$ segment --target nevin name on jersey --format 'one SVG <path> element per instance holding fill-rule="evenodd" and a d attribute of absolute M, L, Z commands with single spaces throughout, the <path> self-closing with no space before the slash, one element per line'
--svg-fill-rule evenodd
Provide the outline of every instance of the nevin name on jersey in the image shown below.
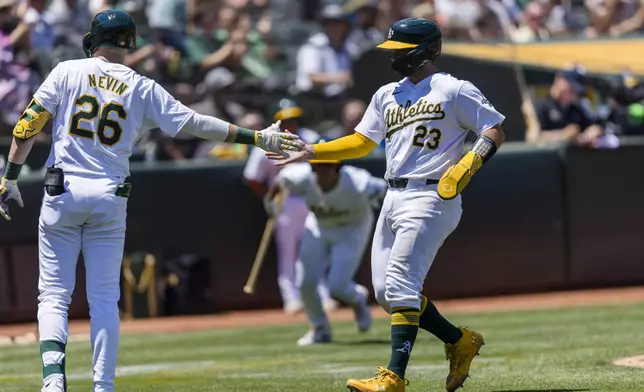
<path fill-rule="evenodd" d="M 99 88 L 104 90 L 113 92 L 121 97 L 128 88 L 128 85 L 117 79 L 109 76 L 98 76 L 94 74 L 88 74 L 89 86 L 93 88 Z"/>

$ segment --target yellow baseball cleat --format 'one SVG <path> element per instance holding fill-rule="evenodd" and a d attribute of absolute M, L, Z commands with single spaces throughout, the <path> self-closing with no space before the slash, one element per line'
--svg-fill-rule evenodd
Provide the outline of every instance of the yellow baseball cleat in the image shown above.
<path fill-rule="evenodd" d="M 408 380 L 403 380 L 390 370 L 382 367 L 378 367 L 377 375 L 374 378 L 357 380 L 353 379 L 348 380 L 346 386 L 350 391 L 359 392 L 405 392 L 406 385 L 408 384 Z"/>
<path fill-rule="evenodd" d="M 462 334 L 462 338 L 454 344 L 445 344 L 446 359 L 450 362 L 449 366 L 450 370 L 446 380 L 446 391 L 453 392 L 460 387 L 462 387 L 464 382 L 469 375 L 469 371 L 471 363 L 475 356 L 479 354 L 479 350 L 484 343 L 483 336 L 477 332 L 471 331 L 465 328 L 460 328 Z"/>

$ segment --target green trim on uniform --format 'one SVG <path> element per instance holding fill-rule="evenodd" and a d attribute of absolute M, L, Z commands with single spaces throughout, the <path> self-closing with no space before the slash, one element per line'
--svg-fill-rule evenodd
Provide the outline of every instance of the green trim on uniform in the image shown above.
<path fill-rule="evenodd" d="M 21 164 L 12 163 L 11 161 L 7 161 L 7 163 L 4 174 L 4 178 L 8 180 L 17 180 L 21 171 L 23 165 Z"/>
<path fill-rule="evenodd" d="M 66 344 L 60 342 L 54 341 L 41 341 L 40 344 L 41 362 L 43 370 L 43 380 L 50 376 L 59 374 L 61 375 L 65 375 L 65 366 L 66 360 L 64 354 L 65 354 Z M 48 352 L 62 353 L 63 357 L 62 362 L 58 364 L 51 364 L 45 365 L 42 359 L 43 355 Z"/>
<path fill-rule="evenodd" d="M 238 127 L 237 133 L 235 138 L 234 143 L 241 144 L 245 144 L 254 145 L 255 143 L 255 132 L 257 131 L 251 130 L 246 128 Z"/>

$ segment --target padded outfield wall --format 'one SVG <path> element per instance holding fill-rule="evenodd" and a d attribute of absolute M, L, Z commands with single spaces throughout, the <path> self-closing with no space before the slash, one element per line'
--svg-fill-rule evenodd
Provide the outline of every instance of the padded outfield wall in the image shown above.
<path fill-rule="evenodd" d="M 630 143 L 617 150 L 592 150 L 553 148 L 533 149 L 509 143 L 475 177 L 464 193 L 462 222 L 440 251 L 424 288 L 431 299 L 544 291 L 554 289 L 644 284 L 644 228 L 644 144 Z M 173 313 L 209 313 L 227 310 L 279 307 L 280 301 L 276 280 L 275 248 L 271 246 L 259 280 L 256 295 L 247 297 L 242 291 L 266 222 L 262 204 L 241 181 L 243 162 L 182 165 L 133 166 L 131 180 L 133 187 L 128 210 L 127 252 L 147 252 L 157 256 L 159 281 L 172 265 L 188 291 L 181 302 L 175 298 Z M 39 206 L 43 193 L 43 178 L 31 175 L 21 180 L 21 189 L 26 208 L 13 210 L 14 220 L 0 223 L 0 323 L 35 320 L 38 267 L 36 238 Z M 87 317 L 81 262 L 72 307 L 72 317 Z M 383 158 L 367 158 L 352 163 L 380 176 L 385 172 Z M 369 253 L 366 253 L 356 280 L 370 287 Z M 192 254 L 201 261 L 184 270 L 176 262 L 178 255 Z M 160 300 L 160 315 L 167 301 Z M 172 190 L 180 183 L 182 191 Z"/>

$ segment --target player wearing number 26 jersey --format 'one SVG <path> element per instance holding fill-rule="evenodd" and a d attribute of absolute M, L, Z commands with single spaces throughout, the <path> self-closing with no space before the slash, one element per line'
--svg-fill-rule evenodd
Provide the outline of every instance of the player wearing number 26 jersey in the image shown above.
<path fill-rule="evenodd" d="M 398 82 L 385 85 L 375 93 L 365 115 L 353 134 L 327 143 L 307 146 L 300 152 L 295 152 L 286 160 L 281 156 L 271 155 L 271 159 L 282 160 L 281 165 L 307 159 L 325 160 L 358 158 L 367 154 L 384 140 L 386 149 L 386 179 L 389 186 L 376 226 L 372 246 L 372 280 L 377 301 L 391 316 L 391 357 L 388 365 L 379 369 L 374 378 L 347 380 L 347 386 L 351 391 L 368 392 L 405 392 L 406 386 L 405 373 L 419 329 L 427 330 L 445 343 L 445 351 L 450 363 L 445 385 L 447 392 L 452 392 L 461 386 L 469 374 L 470 364 L 484 343 L 482 335 L 469 329 L 456 327 L 443 318 L 432 303 L 422 295 L 424 280 L 440 247 L 459 222 L 462 212 L 460 194 L 472 177 L 493 155 L 504 139 L 501 127 L 504 118 L 474 85 L 438 71 L 434 64 L 441 51 L 442 36 L 438 27 L 431 21 L 412 18 L 396 22 L 389 31 L 388 39 L 378 47 L 391 52 L 391 67 L 405 78 Z M 468 131 L 479 136 L 472 149 L 463 156 L 462 149 Z"/>
<path fill-rule="evenodd" d="M 131 186 L 123 181 L 129 174 L 129 160 L 133 145 L 143 131 L 155 127 L 172 136 L 185 132 L 205 139 L 254 145 L 276 153 L 303 148 L 297 136 L 279 131 L 279 122 L 262 131 L 244 129 L 215 118 L 201 115 L 184 106 L 153 81 L 141 76 L 123 64 L 128 50 L 134 48 L 136 28 L 132 18 L 124 12 L 110 10 L 97 14 L 92 21 L 90 32 L 84 36 L 83 47 L 89 59 L 61 62 L 49 75 L 16 125 L 8 163 L 0 185 L 0 215 L 9 220 L 9 199 L 23 206 L 17 183 L 19 172 L 34 142 L 34 138 L 53 116 L 52 147 L 48 160 L 44 194 L 39 221 L 39 298 L 38 313 L 40 348 L 43 368 L 43 392 L 64 392 L 67 387 L 65 372 L 67 332 L 67 313 L 74 287 L 76 266 L 80 251 L 84 257 L 90 317 L 94 392 L 114 392 L 119 333 L 119 283 L 125 235 L 126 207 Z"/>

